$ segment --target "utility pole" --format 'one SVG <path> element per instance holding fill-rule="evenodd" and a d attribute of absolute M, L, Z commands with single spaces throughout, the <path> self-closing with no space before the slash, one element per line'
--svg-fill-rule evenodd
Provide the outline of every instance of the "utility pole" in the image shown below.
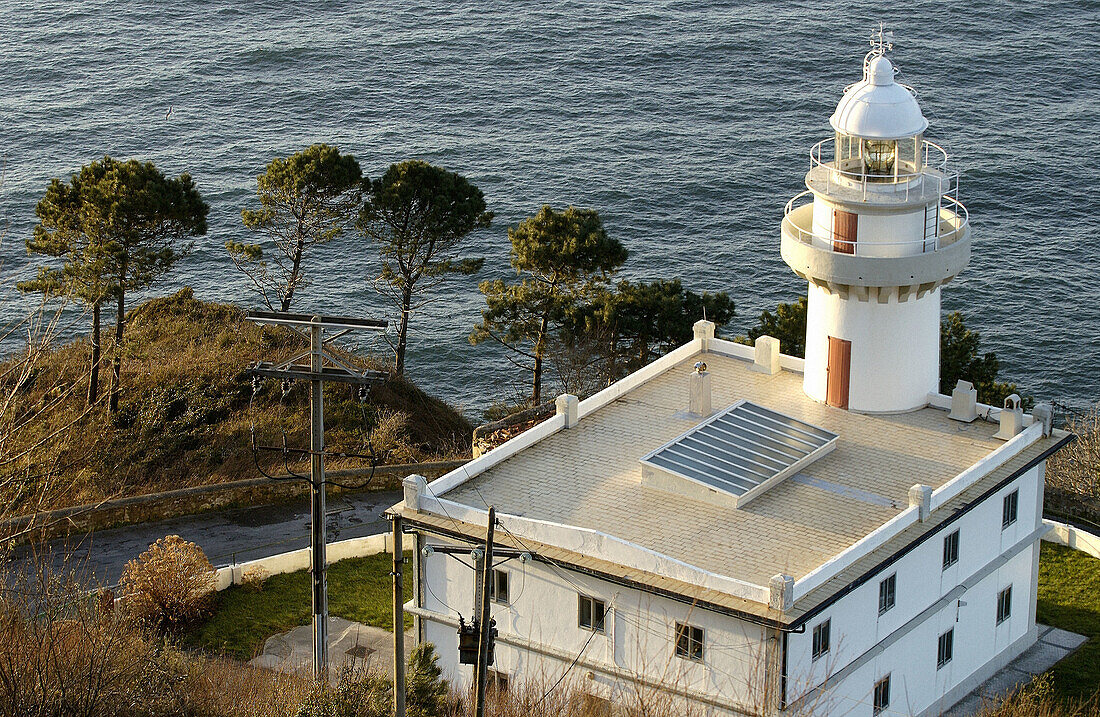
<path fill-rule="evenodd" d="M 393 531 L 393 616 L 394 632 L 394 717 L 406 717 L 405 704 L 405 670 L 403 592 L 403 571 L 402 520 L 399 514 L 393 513 L 392 517 Z"/>
<path fill-rule="evenodd" d="M 478 624 L 479 628 L 478 657 L 475 669 L 475 717 L 484 717 L 489 659 L 492 637 L 492 631 L 489 598 L 493 577 L 493 554 L 495 519 L 495 507 L 490 506 L 488 512 L 488 521 L 486 542 L 480 571 L 477 577 L 479 595 L 480 599 Z"/>
<path fill-rule="evenodd" d="M 327 630 L 328 608 L 327 604 L 325 499 L 326 495 L 323 389 L 325 381 L 369 385 L 384 379 L 387 374 L 375 371 L 361 371 L 349 366 L 324 350 L 328 343 L 355 330 L 384 330 L 388 323 L 384 321 L 343 317 L 314 316 L 284 312 L 248 312 L 246 319 L 261 324 L 278 325 L 293 331 L 308 341 L 309 351 L 277 364 L 258 362 L 249 369 L 252 376 L 289 380 L 308 380 L 310 384 L 310 446 L 308 451 L 287 448 L 259 447 L 269 450 L 308 454 L 310 458 L 311 516 L 311 553 L 313 652 L 314 675 L 320 681 L 327 681 Z M 308 357 L 309 364 L 294 363 Z M 325 338 L 325 329 L 336 331 Z"/>

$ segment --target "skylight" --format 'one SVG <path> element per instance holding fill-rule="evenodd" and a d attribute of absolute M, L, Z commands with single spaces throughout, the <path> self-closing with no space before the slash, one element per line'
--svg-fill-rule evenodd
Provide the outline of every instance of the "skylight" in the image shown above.
<path fill-rule="evenodd" d="M 641 459 L 645 482 L 656 487 L 705 499 L 719 498 L 737 507 L 742 506 L 766 490 L 829 452 L 836 446 L 837 435 L 816 426 L 784 415 L 747 401 L 740 401 L 713 416 Z"/>

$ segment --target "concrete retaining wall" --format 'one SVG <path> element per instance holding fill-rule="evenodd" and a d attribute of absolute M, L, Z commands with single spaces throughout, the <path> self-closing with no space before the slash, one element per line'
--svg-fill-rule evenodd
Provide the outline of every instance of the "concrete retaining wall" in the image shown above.
<path fill-rule="evenodd" d="M 1100 558 L 1100 537 L 1076 527 L 1056 521 L 1044 519 L 1044 524 L 1049 527 L 1049 531 L 1043 536 L 1042 540 L 1062 545 L 1076 549 L 1096 558 Z"/>
<path fill-rule="evenodd" d="M 247 570 L 261 570 L 268 575 L 275 575 L 309 569 L 311 565 L 309 548 L 304 548 L 217 569 L 216 590 L 220 591 L 240 583 Z M 380 533 L 327 544 L 326 553 L 328 565 L 350 558 L 361 557 L 385 552 L 392 553 L 392 533 Z"/>
<path fill-rule="evenodd" d="M 305 481 L 275 480 L 255 478 L 129 497 L 16 517 L 0 523 L 0 534 L 19 533 L 35 525 L 38 529 L 24 537 L 53 537 L 67 534 L 82 533 L 128 524 L 148 522 L 224 508 L 265 505 L 290 500 L 309 493 Z M 447 473 L 465 464 L 466 460 L 379 466 L 369 484 L 370 472 L 361 470 L 328 471 L 327 476 L 355 489 L 400 489 L 402 479 L 411 474 L 420 474 L 430 479 Z M 341 490 L 332 486 L 334 492 Z"/>

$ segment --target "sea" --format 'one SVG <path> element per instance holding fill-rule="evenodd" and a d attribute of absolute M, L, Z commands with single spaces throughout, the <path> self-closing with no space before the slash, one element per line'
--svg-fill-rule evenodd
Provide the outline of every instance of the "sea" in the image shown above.
<path fill-rule="evenodd" d="M 112 0 L 62 2 L 0 0 L 0 259 L 5 282 L 32 274 L 38 259 L 25 253 L 37 202 L 51 178 L 66 177 L 102 155 L 151 161 L 167 174 L 190 173 L 210 206 L 209 231 L 148 297 L 191 286 L 198 297 L 260 308 L 260 302 L 224 251 L 226 240 L 255 240 L 241 221 L 241 209 L 255 206 L 256 178 L 270 160 L 323 141 L 355 156 L 368 176 L 378 177 L 391 163 L 416 157 L 461 173 L 482 189 L 495 218 L 491 227 L 468 236 L 467 255 L 486 259 L 479 275 L 449 280 L 412 319 L 408 368 L 417 383 L 477 419 L 490 403 L 522 395 L 528 383 L 498 347 L 466 340 L 484 305 L 477 281 L 511 275 L 507 229 L 545 205 L 594 208 L 631 253 L 621 276 L 639 280 L 680 277 L 692 291 L 728 291 L 738 311 L 726 334 L 743 332 L 761 311 L 804 294 L 806 287 L 779 258 L 779 229 L 785 203 L 802 190 L 811 145 L 830 134 L 828 119 L 845 86 L 858 80 L 871 31 L 882 25 L 894 33 L 893 59 L 901 81 L 914 87 L 930 127 L 925 137 L 946 147 L 961 170 L 960 199 L 969 209 L 975 243 L 971 264 L 943 293 L 944 311 L 959 309 L 1024 393 L 1081 408 L 1100 399 L 1100 4 L 1093 0 L 1010 2 L 665 2 L 416 1 Z M 350 233 L 312 252 L 294 310 L 393 319 L 394 311 L 371 286 L 378 267 L 372 246 Z M 10 290 L 2 296 L 0 319 L 12 319 L 27 308 Z M 360 350 L 387 352 L 383 337 L 363 337 Z"/>

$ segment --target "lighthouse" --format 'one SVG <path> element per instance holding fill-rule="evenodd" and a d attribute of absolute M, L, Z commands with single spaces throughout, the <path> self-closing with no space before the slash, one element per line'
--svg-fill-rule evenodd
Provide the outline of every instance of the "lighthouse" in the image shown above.
<path fill-rule="evenodd" d="M 807 327 L 803 389 L 810 398 L 838 408 L 867 413 L 905 412 L 927 406 L 929 392 L 938 391 L 941 290 L 968 264 L 971 244 L 967 210 L 958 200 L 958 176 L 942 147 L 923 139 L 928 125 L 912 89 L 895 81 L 896 70 L 886 53 L 891 47 L 880 31 L 863 61 L 863 79 L 846 88 L 830 120 L 834 135 L 817 143 L 810 151 L 810 166 L 805 179 L 807 190 L 787 202 L 781 230 L 781 254 L 790 268 L 808 282 Z"/>

